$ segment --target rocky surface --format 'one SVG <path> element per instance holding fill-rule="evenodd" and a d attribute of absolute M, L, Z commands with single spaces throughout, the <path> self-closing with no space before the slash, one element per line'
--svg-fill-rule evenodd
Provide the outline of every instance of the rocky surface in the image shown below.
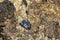
<path fill-rule="evenodd" d="M 60 1 L 58 0 L 0 0 L 0 40 L 60 40 Z M 27 19 L 29 21 L 26 21 Z M 23 21 L 24 19 L 25 21 Z"/>

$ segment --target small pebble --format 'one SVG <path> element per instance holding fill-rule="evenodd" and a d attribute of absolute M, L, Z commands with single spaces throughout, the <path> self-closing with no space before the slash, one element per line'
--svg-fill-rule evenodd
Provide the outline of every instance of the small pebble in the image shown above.
<path fill-rule="evenodd" d="M 20 24 L 21 26 L 28 30 L 32 29 L 31 28 L 31 23 L 27 20 L 22 20 L 22 22 Z"/>

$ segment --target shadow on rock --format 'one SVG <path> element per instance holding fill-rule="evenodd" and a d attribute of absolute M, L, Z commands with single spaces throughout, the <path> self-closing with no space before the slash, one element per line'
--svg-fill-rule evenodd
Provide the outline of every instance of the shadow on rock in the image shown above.
<path fill-rule="evenodd" d="M 9 40 L 5 38 L 3 34 L 1 34 L 3 32 L 3 27 L 2 26 L 4 25 L 4 23 L 6 21 L 6 19 L 13 19 L 13 18 L 16 18 L 14 17 L 15 7 L 14 6 L 13 3 L 11 3 L 9 0 L 4 0 L 3 2 L 0 2 L 0 30 L 1 32 L 0 32 L 0 39 L 2 37 L 3 40 Z M 4 38 L 5 38 L 5 39 Z"/>

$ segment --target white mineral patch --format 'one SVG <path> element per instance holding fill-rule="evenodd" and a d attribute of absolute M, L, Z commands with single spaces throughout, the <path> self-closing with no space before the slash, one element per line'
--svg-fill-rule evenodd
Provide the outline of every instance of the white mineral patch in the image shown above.
<path fill-rule="evenodd" d="M 18 19 L 18 23 L 19 23 L 24 19 L 20 16 L 18 16 L 17 19 Z"/>
<path fill-rule="evenodd" d="M 17 12 L 19 10 L 21 3 L 22 5 L 22 0 L 16 0 L 18 1 L 15 0 L 14 5 L 16 9 Z"/>
<path fill-rule="evenodd" d="M 0 0 L 0 2 L 3 2 L 5 0 Z"/>

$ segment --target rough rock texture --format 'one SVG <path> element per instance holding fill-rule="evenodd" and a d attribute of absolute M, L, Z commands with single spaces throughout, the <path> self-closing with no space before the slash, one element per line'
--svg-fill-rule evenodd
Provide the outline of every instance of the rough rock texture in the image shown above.
<path fill-rule="evenodd" d="M 60 0 L 0 0 L 0 40 L 60 40 Z M 23 27 L 19 24 L 24 20 L 28 20 L 29 22 L 30 24 L 31 22 L 31 28 L 28 30 L 25 28 L 27 25 L 24 25 L 25 27 Z M 26 21 L 24 24 L 27 23 Z"/>

